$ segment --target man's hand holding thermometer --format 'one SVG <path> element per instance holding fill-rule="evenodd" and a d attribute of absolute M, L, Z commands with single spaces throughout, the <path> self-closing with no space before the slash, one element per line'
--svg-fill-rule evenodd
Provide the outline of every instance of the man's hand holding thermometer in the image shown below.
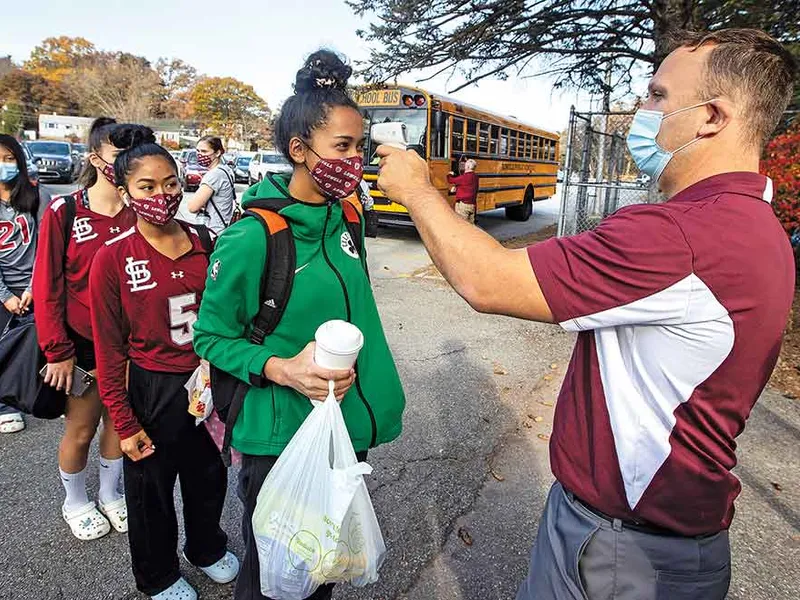
<path fill-rule="evenodd" d="M 408 137 L 406 125 L 401 122 L 387 122 L 372 125 L 370 133 L 371 139 L 376 145 L 385 145 L 402 150 L 406 150 L 408 145 Z"/>
<path fill-rule="evenodd" d="M 425 192 L 436 192 L 430 183 L 428 166 L 425 160 L 416 152 L 408 149 L 408 136 L 405 124 L 398 122 L 386 122 L 372 125 L 370 132 L 371 140 L 380 145 L 376 150 L 376 154 L 381 158 L 378 185 L 379 189 L 390 199 L 410 209 L 409 204 L 413 204 L 414 200 L 423 196 Z"/>

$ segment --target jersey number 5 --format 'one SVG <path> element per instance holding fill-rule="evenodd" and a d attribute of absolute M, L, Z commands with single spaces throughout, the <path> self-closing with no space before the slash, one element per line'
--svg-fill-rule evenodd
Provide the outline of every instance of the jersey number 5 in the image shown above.
<path fill-rule="evenodd" d="M 189 293 L 169 298 L 170 322 L 170 332 L 173 343 L 180 346 L 191 343 L 193 338 L 193 326 L 197 319 L 197 313 L 193 310 L 186 310 L 186 307 L 192 306 L 196 304 L 196 293 Z"/>

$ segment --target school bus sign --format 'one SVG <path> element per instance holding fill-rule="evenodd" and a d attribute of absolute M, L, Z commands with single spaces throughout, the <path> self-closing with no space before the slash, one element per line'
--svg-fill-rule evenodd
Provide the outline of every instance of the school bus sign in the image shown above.
<path fill-rule="evenodd" d="M 398 89 L 371 89 L 367 90 L 361 90 L 356 94 L 355 99 L 356 103 L 361 106 L 399 106 L 401 102 L 401 91 Z"/>

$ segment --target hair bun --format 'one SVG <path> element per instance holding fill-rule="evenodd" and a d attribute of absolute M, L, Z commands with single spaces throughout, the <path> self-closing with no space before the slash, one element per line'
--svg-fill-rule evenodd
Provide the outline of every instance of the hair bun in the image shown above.
<path fill-rule="evenodd" d="M 116 147 L 123 150 L 127 150 L 140 145 L 150 143 L 156 143 L 156 138 L 152 129 L 143 125 L 131 124 L 120 124 L 111 131 L 109 137 L 109 141 Z"/>
<path fill-rule="evenodd" d="M 318 50 L 309 56 L 304 65 L 297 73 L 295 84 L 295 93 L 300 94 L 318 90 L 333 89 L 346 90 L 348 80 L 354 70 L 348 65 L 335 53 L 329 50 Z"/>
<path fill-rule="evenodd" d="M 100 130 L 100 129 L 111 125 L 115 125 L 118 123 L 115 119 L 108 117 L 97 117 L 93 122 L 90 128 L 90 134 Z"/>

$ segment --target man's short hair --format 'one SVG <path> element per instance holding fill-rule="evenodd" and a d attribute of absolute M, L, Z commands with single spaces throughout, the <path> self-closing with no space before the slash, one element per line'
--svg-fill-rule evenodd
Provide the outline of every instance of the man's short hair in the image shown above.
<path fill-rule="evenodd" d="M 713 32 L 679 32 L 673 35 L 672 50 L 682 47 L 694 50 L 705 45 L 714 46 L 707 61 L 704 87 L 699 91 L 701 100 L 708 100 L 725 95 L 740 103 L 746 129 L 746 137 L 758 141 L 762 148 L 768 141 L 777 126 L 793 95 L 797 64 L 791 53 L 776 40 L 764 32 L 753 29 L 725 29 Z"/>

